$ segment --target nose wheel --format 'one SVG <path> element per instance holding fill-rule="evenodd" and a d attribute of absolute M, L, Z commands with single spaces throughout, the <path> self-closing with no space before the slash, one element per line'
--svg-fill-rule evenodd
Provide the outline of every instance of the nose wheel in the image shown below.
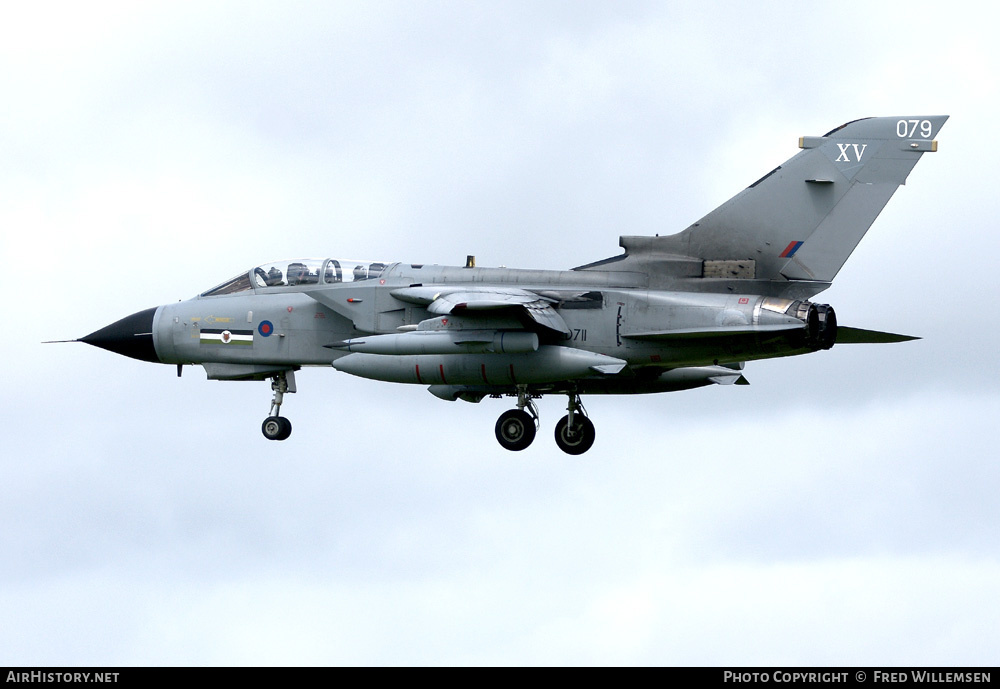
<path fill-rule="evenodd" d="M 285 440 L 290 436 L 292 429 L 292 424 L 287 418 L 280 416 L 280 409 L 285 393 L 292 393 L 296 391 L 293 370 L 279 373 L 272 377 L 272 382 L 271 386 L 274 393 L 271 405 L 270 414 L 263 422 L 261 427 L 262 433 L 267 440 Z"/>
<path fill-rule="evenodd" d="M 262 432 L 265 437 L 270 440 L 285 440 L 290 436 L 292 429 L 291 423 L 287 418 L 278 416 L 269 416 L 262 424 Z"/>

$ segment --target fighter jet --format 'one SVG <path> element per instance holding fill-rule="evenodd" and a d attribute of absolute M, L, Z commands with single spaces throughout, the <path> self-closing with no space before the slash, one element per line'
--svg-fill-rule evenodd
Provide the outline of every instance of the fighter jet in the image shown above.
<path fill-rule="evenodd" d="M 798 153 L 682 232 L 663 236 L 621 236 L 622 254 L 567 270 L 524 270 L 476 266 L 471 255 L 463 266 L 321 258 L 274 261 L 255 266 L 188 300 L 141 311 L 77 340 L 139 360 L 177 365 L 201 365 L 212 380 L 270 380 L 274 397 L 261 431 L 268 440 L 287 440 L 292 423 L 280 413 L 285 394 L 296 391 L 295 371 L 320 365 L 363 378 L 424 386 L 440 400 L 478 402 L 484 398 L 513 397 L 517 406 L 501 414 L 495 426 L 496 439 L 509 451 L 525 450 L 536 436 L 540 418 L 534 401 L 547 393 L 568 396 L 567 414 L 554 427 L 557 446 L 570 455 L 585 453 L 595 442 L 595 429 L 581 402 L 582 395 L 660 393 L 713 385 L 745 384 L 744 362 L 811 353 L 845 343 L 901 342 L 912 337 L 838 326 L 833 307 L 809 301 L 831 283 L 870 226 L 924 153 L 937 151 L 936 135 L 948 116 L 865 118 L 846 123 L 823 136 L 800 137 Z"/>

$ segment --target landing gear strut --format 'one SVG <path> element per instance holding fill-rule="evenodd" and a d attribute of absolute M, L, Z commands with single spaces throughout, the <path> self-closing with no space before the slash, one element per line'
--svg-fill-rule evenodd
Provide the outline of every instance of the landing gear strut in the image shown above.
<path fill-rule="evenodd" d="M 271 386 L 274 393 L 271 405 L 270 414 L 264 421 L 261 428 L 263 435 L 270 440 L 285 440 L 290 436 L 292 429 L 291 423 L 287 418 L 280 416 L 280 409 L 284 394 L 289 392 L 295 393 L 294 371 L 287 372 L 280 372 L 273 376 Z"/>
<path fill-rule="evenodd" d="M 590 449 L 595 440 L 596 434 L 594 425 L 588 418 L 578 395 L 573 393 L 569 394 L 568 413 L 557 423 L 555 431 L 555 440 L 560 449 L 570 455 L 580 455 Z"/>
<path fill-rule="evenodd" d="M 496 424 L 495 431 L 498 442 L 506 449 L 512 451 L 519 451 L 528 447 L 535 438 L 538 424 L 538 413 L 535 405 L 528 395 L 526 385 L 517 385 L 517 391 L 518 397 L 517 408 L 503 413 L 499 418 Z"/>

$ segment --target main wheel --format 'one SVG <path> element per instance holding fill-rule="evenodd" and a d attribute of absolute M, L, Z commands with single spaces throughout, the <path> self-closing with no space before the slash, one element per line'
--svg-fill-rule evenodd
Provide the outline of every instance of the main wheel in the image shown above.
<path fill-rule="evenodd" d="M 495 431 L 498 442 L 506 449 L 512 451 L 519 451 L 528 447 L 532 442 L 536 434 L 536 428 L 534 418 L 523 410 L 514 409 L 503 413 L 499 418 L 496 424 Z"/>
<path fill-rule="evenodd" d="M 292 429 L 291 422 L 285 417 L 270 416 L 262 424 L 262 432 L 265 437 L 270 440 L 285 440 L 290 436 Z"/>
<path fill-rule="evenodd" d="M 574 426 L 570 429 L 569 422 L 569 415 L 565 416 L 557 423 L 555 431 L 555 440 L 560 449 L 570 455 L 581 455 L 591 448 L 595 440 L 596 432 L 593 424 L 584 414 L 576 413 Z"/>

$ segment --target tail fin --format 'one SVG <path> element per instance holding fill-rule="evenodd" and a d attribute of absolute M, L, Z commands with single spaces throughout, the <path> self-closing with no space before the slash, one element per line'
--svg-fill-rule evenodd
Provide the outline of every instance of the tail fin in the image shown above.
<path fill-rule="evenodd" d="M 847 123 L 821 137 L 801 137 L 798 143 L 802 151 L 682 232 L 665 237 L 621 237 L 621 244 L 634 264 L 670 263 L 676 267 L 675 277 L 699 277 L 691 273 L 694 262 L 701 262 L 701 277 L 729 277 L 734 279 L 832 281 L 895 191 L 902 184 L 923 153 L 937 150 L 934 138 L 948 116 L 866 118 Z M 583 268 L 611 268 L 603 261 Z"/>

